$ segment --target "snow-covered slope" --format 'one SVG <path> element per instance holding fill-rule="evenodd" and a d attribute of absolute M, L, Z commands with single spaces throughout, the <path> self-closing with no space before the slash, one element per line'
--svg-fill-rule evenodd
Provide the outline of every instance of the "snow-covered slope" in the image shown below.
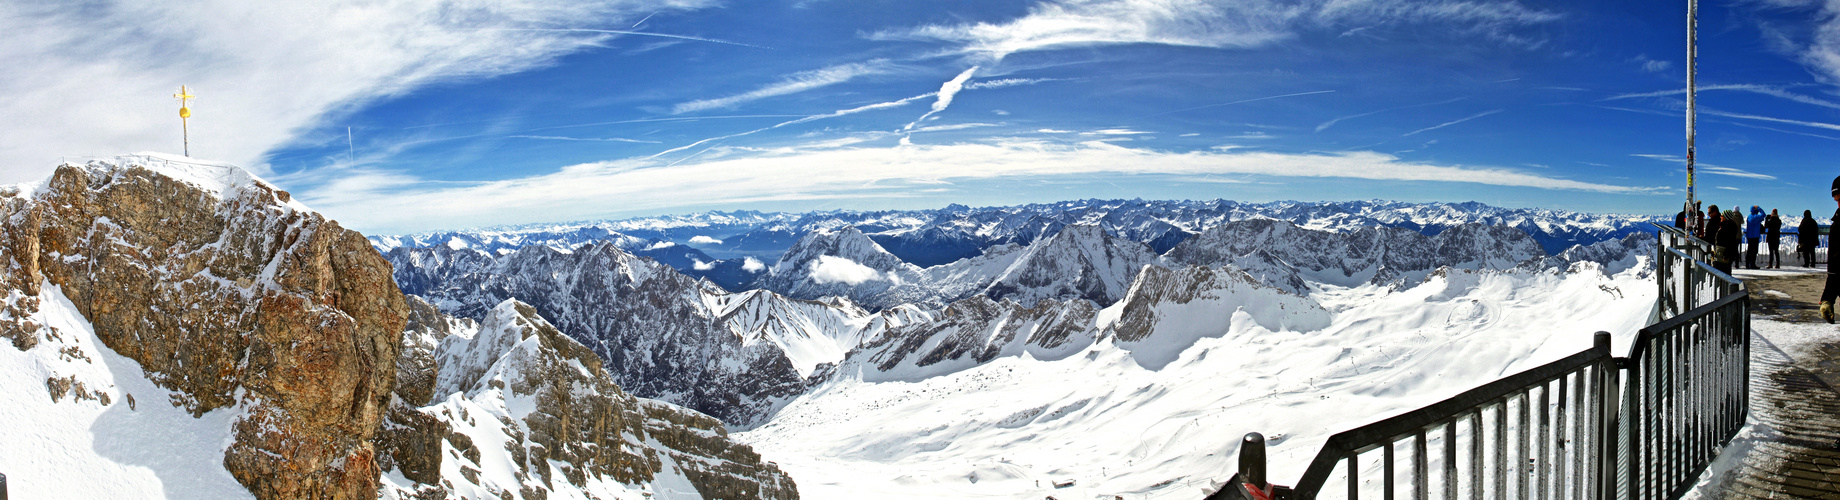
<path fill-rule="evenodd" d="M 225 450 L 234 437 L 232 423 L 242 415 L 240 408 L 219 408 L 197 417 L 168 401 L 185 395 L 161 388 L 146 377 L 142 365 L 106 346 L 59 286 L 48 286 L 36 298 L 13 291 L 0 309 L 0 328 L 7 329 L 12 342 L 0 342 L 0 387 L 0 421 L 5 422 L 5 446 L 0 448 L 0 468 L 9 478 L 9 494 L 14 498 L 254 498 L 223 466 Z M 28 348 L 25 335 L 35 339 Z"/>
<path fill-rule="evenodd" d="M 1277 477 L 1295 477 L 1330 434 L 1456 394 L 1473 386 L 1587 348 L 1593 331 L 1611 331 L 1623 343 L 1646 322 L 1656 298 L 1645 265 L 1609 276 L 1596 263 L 1582 262 L 1563 272 L 1548 268 L 1476 271 L 1446 267 L 1398 287 L 1317 285 L 1307 298 L 1266 286 L 1231 268 L 1153 269 L 1142 274 L 1126 298 L 1082 321 L 1079 314 L 1025 312 L 1013 304 L 977 297 L 956 303 L 932 323 L 896 329 L 852 356 L 831 379 L 791 402 L 765 425 L 736 434 L 797 478 L 805 498 L 1171 498 L 1204 496 L 1234 465 L 1238 437 L 1255 430 L 1269 436 L 1271 469 Z M 1032 338 L 1063 330 L 1072 348 L 1043 349 Z"/>
<path fill-rule="evenodd" d="M 819 229 L 808 233 L 789 249 L 756 284 L 761 288 L 794 297 L 813 299 L 828 296 L 847 297 L 853 301 L 877 308 L 912 302 L 922 302 L 919 297 L 900 297 L 929 287 L 923 270 L 894 256 L 853 226 L 834 230 Z"/>

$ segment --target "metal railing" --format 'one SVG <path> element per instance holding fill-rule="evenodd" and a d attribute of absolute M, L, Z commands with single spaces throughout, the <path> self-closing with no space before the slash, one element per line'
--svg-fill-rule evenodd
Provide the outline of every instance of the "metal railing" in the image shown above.
<path fill-rule="evenodd" d="M 1711 253 L 1706 243 L 1665 226 L 1659 236 L 1656 267 L 1662 320 L 1639 331 L 1626 358 L 1613 356 L 1610 333 L 1597 332 L 1591 349 L 1489 383 L 1437 403 L 1331 436 L 1292 489 L 1265 482 L 1263 439 L 1251 434 L 1241 448 L 1241 471 L 1209 499 L 1313 499 L 1329 490 L 1353 500 L 1363 496 L 1459 499 L 1678 499 L 1738 430 L 1747 416 L 1749 352 L 1749 297 L 1742 283 L 1702 262 Z"/>
<path fill-rule="evenodd" d="M 1683 495 L 1728 440 L 1741 428 L 1748 414 L 1749 332 L 1749 295 L 1740 282 L 1693 257 L 1705 244 L 1672 228 L 1663 228 L 1656 270 L 1663 290 L 1678 290 L 1676 296 L 1663 295 L 1660 307 L 1665 311 L 1691 308 L 1639 330 L 1628 357 L 1617 360 L 1624 372 L 1622 397 L 1625 419 L 1619 422 L 1619 499 L 1672 499 Z"/>

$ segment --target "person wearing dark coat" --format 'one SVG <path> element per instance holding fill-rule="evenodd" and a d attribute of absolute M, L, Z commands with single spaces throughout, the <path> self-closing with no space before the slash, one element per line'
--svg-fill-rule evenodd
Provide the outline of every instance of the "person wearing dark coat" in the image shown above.
<path fill-rule="evenodd" d="M 1779 269 L 1781 265 L 1780 252 L 1781 227 L 1782 222 L 1776 209 L 1772 209 L 1764 221 L 1764 231 L 1765 241 L 1769 248 L 1769 252 L 1765 268 Z"/>
<path fill-rule="evenodd" d="M 1716 222 L 1719 216 L 1716 205 L 1708 206 L 1705 212 L 1697 214 L 1699 218 L 1699 222 L 1697 228 L 1696 236 L 1709 243 L 1713 242 L 1717 226 Z"/>
<path fill-rule="evenodd" d="M 1762 209 L 1756 205 L 1752 205 L 1749 216 L 1745 223 L 1744 233 L 1746 245 L 1744 267 L 1750 269 L 1758 269 L 1757 260 L 1758 248 L 1762 235 L 1765 216 Z"/>
<path fill-rule="evenodd" d="M 1721 258 L 1716 251 L 1720 247 L 1718 237 L 1718 233 L 1722 226 L 1722 221 L 1723 215 L 1718 209 L 1718 205 L 1710 205 L 1707 210 L 1707 215 L 1703 225 L 1701 238 L 1708 243 L 1712 245 L 1715 250 L 1714 259 L 1715 267 L 1717 262 Z M 1723 256 L 1724 259 L 1729 259 L 1731 256 Z"/>
<path fill-rule="evenodd" d="M 1685 229 L 1686 227 L 1685 223 L 1686 213 L 1684 209 L 1681 211 L 1677 212 L 1676 219 L 1675 217 L 1674 227 L 1680 229 Z"/>
<path fill-rule="evenodd" d="M 1834 255 L 1829 255 L 1826 280 L 1820 303 L 1820 314 L 1829 324 L 1834 323 L 1833 299 L 1840 294 L 1840 267 L 1836 267 Z M 1836 177 L 1830 186 L 1830 194 L 1837 204 L 1837 208 L 1834 217 L 1840 220 L 1840 177 Z"/>
<path fill-rule="evenodd" d="M 1798 228 L 1798 254 L 1802 255 L 1803 267 L 1812 267 L 1816 264 L 1815 251 L 1819 244 L 1819 226 L 1812 214 L 1811 210 L 1805 210 L 1802 220 Z"/>
<path fill-rule="evenodd" d="M 1742 228 L 1740 224 L 1741 216 L 1734 208 L 1724 213 L 1718 231 L 1716 243 L 1723 255 L 1718 261 L 1716 266 L 1720 271 L 1730 274 L 1734 266 L 1734 262 L 1739 255 L 1739 249 L 1742 238 Z"/>
<path fill-rule="evenodd" d="M 1834 261 L 1840 261 L 1832 256 L 1827 256 L 1827 287 L 1822 288 L 1822 320 L 1826 320 L 1832 325 L 1834 321 L 1834 296 L 1840 293 L 1840 267 L 1834 267 Z M 1828 193 L 1834 196 L 1834 219 L 1840 219 L 1840 176 L 1834 176 L 1833 188 L 1826 189 Z"/>

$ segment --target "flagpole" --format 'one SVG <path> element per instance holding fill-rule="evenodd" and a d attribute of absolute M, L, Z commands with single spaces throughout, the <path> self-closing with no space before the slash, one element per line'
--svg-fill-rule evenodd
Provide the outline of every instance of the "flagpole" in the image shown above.
<path fill-rule="evenodd" d="M 1696 67 L 1697 51 L 1696 42 L 1697 20 L 1697 0 L 1688 0 L 1688 40 L 1686 66 L 1687 71 L 1686 90 L 1686 135 L 1687 143 L 1686 164 L 1687 192 L 1686 207 L 1683 211 L 1697 211 L 1695 187 L 1696 135 Z M 1686 219 L 1691 229 L 1697 229 L 1698 215 L 1689 215 Z"/>

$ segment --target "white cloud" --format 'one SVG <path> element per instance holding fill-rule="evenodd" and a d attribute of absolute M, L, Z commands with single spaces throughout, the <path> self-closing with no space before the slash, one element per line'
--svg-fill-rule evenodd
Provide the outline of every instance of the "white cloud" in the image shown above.
<path fill-rule="evenodd" d="M 688 242 L 694 244 L 713 245 L 721 244 L 722 240 L 713 238 L 705 235 L 699 235 L 692 237 Z"/>
<path fill-rule="evenodd" d="M 1696 169 L 1701 173 L 1765 180 L 1775 180 L 1777 177 L 1770 175 L 1752 172 L 1734 168 L 1724 167 L 1714 167 L 1712 166 L 1700 167 L 1696 165 Z"/>
<path fill-rule="evenodd" d="M 1009 87 L 1013 86 L 1030 85 L 1046 82 L 1065 80 L 1054 78 L 1010 78 L 1006 79 L 989 80 L 967 83 L 965 89 L 992 89 Z"/>
<path fill-rule="evenodd" d="M 616 142 L 637 143 L 656 144 L 660 141 L 653 141 L 622 138 L 582 138 L 559 136 L 525 135 L 512 135 L 507 138 L 518 138 L 540 140 L 579 141 L 604 142 Z"/>
<path fill-rule="evenodd" d="M 764 271 L 766 267 L 761 261 L 756 259 L 753 257 L 745 257 L 742 268 L 745 271 L 751 273 L 758 273 Z"/>
<path fill-rule="evenodd" d="M 1695 162 L 1695 173 L 1746 178 L 1764 180 L 1777 180 L 1775 176 L 1748 171 L 1736 168 L 1724 167 L 1706 163 Z M 1680 156 L 1660 154 L 1630 154 L 1632 156 L 1657 160 L 1677 164 L 1684 170 L 1685 158 Z"/>
<path fill-rule="evenodd" d="M 1800 103 L 1824 107 L 1832 109 L 1840 109 L 1840 103 L 1786 91 L 1782 88 L 1764 85 L 1748 84 L 1731 84 L 1727 85 L 1717 85 L 1701 86 L 1696 89 L 1701 92 L 1710 91 L 1734 90 L 1753 93 L 1775 97 Z M 1620 94 L 1603 99 L 1605 101 L 1638 98 L 1684 95 L 1686 89 L 1670 89 L 1651 92 Z"/>
<path fill-rule="evenodd" d="M 715 266 L 715 262 L 705 262 L 697 259 L 693 259 L 693 269 L 700 271 L 707 271 L 713 269 Z"/>
<path fill-rule="evenodd" d="M 108 155 L 137 150 L 180 151 L 181 139 L 174 95 L 182 84 L 195 91 L 190 136 L 194 156 L 225 160 L 259 170 L 262 153 L 293 141 L 301 131 L 370 102 L 445 80 L 503 74 L 548 65 L 557 57 L 621 35 L 520 28 L 628 22 L 651 12 L 697 8 L 713 2 L 702 0 L 645 0 L 564 4 L 531 0 L 484 2 L 464 0 L 364 0 L 278 3 L 235 0 L 205 0 L 185 2 L 53 2 L 11 3 L 0 9 L 0 57 L 8 76 L 0 79 L 0 116 L 10 117 L 0 131 L 0 183 L 42 178 L 60 155 Z"/>
<path fill-rule="evenodd" d="M 906 125 L 902 130 L 911 130 L 921 122 L 934 115 L 945 110 L 953 101 L 957 93 L 965 89 L 965 84 L 980 67 L 973 66 L 942 85 L 940 90 L 936 93 L 937 99 L 929 111 L 913 122 Z"/>
<path fill-rule="evenodd" d="M 889 66 L 887 60 L 876 60 L 868 62 L 837 65 L 811 71 L 802 72 L 786 77 L 782 81 L 741 94 L 719 98 L 692 101 L 679 104 L 673 107 L 672 114 L 679 114 L 705 110 L 731 107 L 756 100 L 800 92 L 845 82 L 858 77 L 886 72 Z"/>
<path fill-rule="evenodd" d="M 1655 73 L 1664 73 L 1669 71 L 1672 66 L 1672 62 L 1668 61 L 1650 59 L 1643 55 L 1636 58 L 1635 62 L 1639 64 L 1644 71 Z"/>
<path fill-rule="evenodd" d="M 1401 160 L 1397 156 L 1368 151 L 1294 154 L 1240 150 L 1173 152 L 1088 141 L 1075 143 L 1044 139 L 1008 138 L 978 143 L 813 149 L 791 147 L 745 153 L 718 147 L 717 152 L 671 166 L 662 159 L 638 158 L 574 165 L 547 174 L 472 184 L 414 183 L 405 173 L 345 171 L 335 183 L 295 192 L 300 198 L 350 227 L 378 233 L 407 233 L 437 227 L 464 227 L 550 220 L 572 220 L 611 216 L 609 200 L 616 200 L 620 212 L 673 210 L 691 206 L 724 206 L 765 201 L 870 198 L 914 196 L 913 189 L 938 187 L 933 183 L 1013 178 L 1066 178 L 1110 174 L 1141 174 L 1191 177 L 1233 175 L 1466 183 L 1622 194 L 1644 194 L 1652 189 L 1572 180 L 1498 167 L 1434 164 Z"/>
<path fill-rule="evenodd" d="M 840 283 L 855 285 L 868 281 L 882 279 L 880 273 L 873 269 L 846 258 L 824 255 L 811 262 L 809 276 L 818 284 Z"/>
<path fill-rule="evenodd" d="M 1513 1 L 1441 1 L 1317 0 L 1300 2 L 1272 0 L 1239 0 L 1223 2 L 1200 0 L 1067 0 L 1038 3 L 1024 16 L 1007 22 L 922 26 L 914 28 L 878 31 L 867 36 L 877 40 L 937 40 L 956 44 L 955 52 L 997 61 L 1013 53 L 1100 45 L 1137 43 L 1218 48 L 1258 47 L 1294 37 L 1305 27 L 1333 27 L 1353 23 L 1366 25 L 1396 23 L 1451 25 L 1457 33 L 1476 34 L 1522 45 L 1538 45 L 1538 41 L 1514 34 L 1514 28 L 1558 20 L 1558 14 L 1526 8 Z"/>
<path fill-rule="evenodd" d="M 1139 135 L 1150 134 L 1151 132 L 1140 131 L 1120 128 L 1114 128 L 1112 129 L 1104 129 L 1082 132 L 1081 135 L 1113 136 L 1134 135 Z"/>

